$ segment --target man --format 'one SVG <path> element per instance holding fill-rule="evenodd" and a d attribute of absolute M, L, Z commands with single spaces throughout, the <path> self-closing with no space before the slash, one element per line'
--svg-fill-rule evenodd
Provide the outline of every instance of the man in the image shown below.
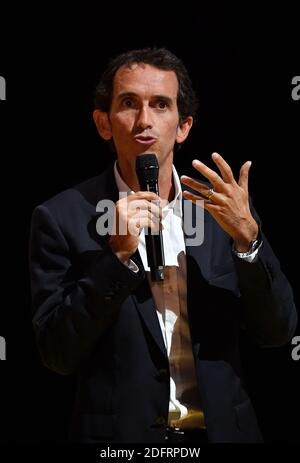
<path fill-rule="evenodd" d="M 189 188 L 183 192 L 173 161 L 174 145 L 183 143 L 191 129 L 197 105 L 189 77 L 181 61 L 166 49 L 146 49 L 132 51 L 119 56 L 110 63 L 97 88 L 94 118 L 100 136 L 113 146 L 117 154 L 117 162 L 100 175 L 62 193 L 36 208 L 33 215 L 30 251 L 34 316 L 33 323 L 41 356 L 46 367 L 63 374 L 77 373 L 78 379 L 76 401 L 71 433 L 72 440 L 86 442 L 159 442 L 166 441 L 225 442 L 258 442 L 262 440 L 253 409 L 242 382 L 238 349 L 239 332 L 243 326 L 257 344 L 265 347 L 282 345 L 290 340 L 296 325 L 297 317 L 291 289 L 260 227 L 259 219 L 249 202 L 248 185 L 249 161 L 242 165 L 238 182 L 234 178 L 230 167 L 217 152 L 211 156 L 216 165 L 216 172 L 196 159 L 192 164 L 209 182 L 202 182 L 183 176 L 180 181 Z M 162 227 L 166 259 L 165 278 L 162 282 L 151 281 L 145 248 L 145 226 L 155 231 Z M 183 212 L 181 205 L 183 197 L 190 201 L 205 200 L 192 206 L 194 215 L 198 207 L 204 207 L 204 242 L 199 246 L 188 245 L 182 224 Z M 144 153 L 155 153 L 159 163 L 159 196 L 140 190 L 135 168 L 136 157 Z M 99 232 L 99 203 L 108 199 L 114 202 L 113 229 L 106 236 Z M 120 232 L 120 223 L 126 226 L 126 234 Z M 126 196 L 119 197 L 119 192 L 128 192 Z"/>

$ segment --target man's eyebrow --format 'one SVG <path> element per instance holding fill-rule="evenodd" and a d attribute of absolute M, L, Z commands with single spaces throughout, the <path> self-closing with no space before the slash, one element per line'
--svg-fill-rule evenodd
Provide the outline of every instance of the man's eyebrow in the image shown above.
<path fill-rule="evenodd" d="M 158 94 L 159 95 L 154 95 L 154 99 L 161 100 L 163 100 L 170 104 L 172 104 L 174 100 L 170 97 L 166 95 Z"/>
<path fill-rule="evenodd" d="M 167 103 L 171 104 L 173 103 L 173 99 L 170 97 L 166 95 L 160 94 L 156 94 L 152 96 L 151 99 L 162 100 L 166 101 Z M 128 91 L 124 92 L 122 92 L 117 96 L 117 100 L 118 100 L 129 97 L 139 97 L 139 95 L 134 92 Z"/>
<path fill-rule="evenodd" d="M 136 97 L 138 95 L 134 92 L 130 92 L 128 91 L 126 92 L 121 92 L 117 97 L 118 100 L 126 97 L 134 97 L 132 96 Z"/>

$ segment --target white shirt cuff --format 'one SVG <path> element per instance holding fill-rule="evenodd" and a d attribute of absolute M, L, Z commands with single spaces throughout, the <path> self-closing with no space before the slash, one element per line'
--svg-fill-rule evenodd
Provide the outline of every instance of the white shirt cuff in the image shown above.
<path fill-rule="evenodd" d="M 123 264 L 126 265 L 129 269 L 135 273 L 138 273 L 139 269 L 139 268 L 130 258 L 128 261 Z"/>

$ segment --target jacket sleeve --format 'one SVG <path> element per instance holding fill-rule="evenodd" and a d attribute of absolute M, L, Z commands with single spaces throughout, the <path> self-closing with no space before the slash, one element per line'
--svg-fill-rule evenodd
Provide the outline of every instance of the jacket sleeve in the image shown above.
<path fill-rule="evenodd" d="M 69 374 L 75 372 L 83 360 L 90 354 L 98 340 L 107 332 L 116 319 L 121 305 L 128 295 L 134 291 L 144 278 L 144 271 L 139 265 L 139 272 L 135 273 L 125 266 L 115 255 L 108 245 L 97 251 L 90 251 L 88 260 L 80 272 L 75 271 L 72 259 L 72 254 L 67 239 L 47 208 L 43 206 L 38 206 L 33 213 L 31 228 L 29 254 L 33 312 L 33 324 L 39 350 L 44 364 L 49 368 L 61 374 Z"/>
<path fill-rule="evenodd" d="M 234 263 L 238 274 L 239 284 L 244 311 L 243 318 L 245 327 L 253 341 L 261 347 L 274 347 L 281 346 L 289 342 L 295 331 L 297 324 L 297 311 L 294 302 L 292 289 L 286 277 L 280 268 L 280 264 L 263 232 L 262 237 L 263 243 L 258 252 L 257 259 L 252 263 L 246 262 L 233 254 Z M 261 228 L 260 219 L 251 204 L 253 215 Z"/>

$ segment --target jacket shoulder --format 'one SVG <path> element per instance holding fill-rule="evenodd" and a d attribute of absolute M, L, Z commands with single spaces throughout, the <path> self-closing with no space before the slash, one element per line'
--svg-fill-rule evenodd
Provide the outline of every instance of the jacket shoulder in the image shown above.
<path fill-rule="evenodd" d="M 99 175 L 86 180 L 59 193 L 42 203 L 36 207 L 34 212 L 45 210 L 59 223 L 63 223 L 69 217 L 78 218 L 86 215 L 90 216 L 95 214 L 97 205 L 100 200 L 106 198 L 111 199 L 114 195 L 115 185 L 112 166 L 109 166 L 106 170 Z"/>

